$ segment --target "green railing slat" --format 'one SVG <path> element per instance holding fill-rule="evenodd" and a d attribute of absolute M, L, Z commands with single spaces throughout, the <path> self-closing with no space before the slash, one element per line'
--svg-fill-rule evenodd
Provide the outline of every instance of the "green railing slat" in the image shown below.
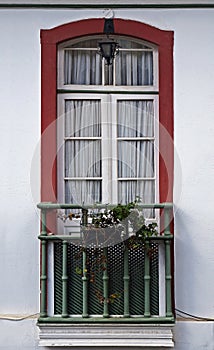
<path fill-rule="evenodd" d="M 83 257 L 83 271 L 82 275 L 83 289 L 82 288 L 83 294 L 83 307 L 82 316 L 83 318 L 87 318 L 89 316 L 88 311 L 88 280 L 87 261 L 87 253 L 86 246 L 82 253 Z M 86 228 L 88 221 L 88 210 L 84 208 L 82 208 L 82 224 L 83 228 L 85 226 Z"/>
<path fill-rule="evenodd" d="M 62 265 L 63 265 L 62 274 L 62 317 L 68 317 L 68 283 L 67 264 L 68 249 L 68 245 L 67 241 L 63 241 L 63 257 L 62 255 L 63 260 Z"/>
<path fill-rule="evenodd" d="M 144 315 L 145 317 L 149 317 L 151 316 L 150 307 L 150 279 L 151 281 L 150 272 L 150 260 L 148 252 L 149 252 L 149 241 L 145 241 L 145 256 L 144 275 L 144 301 L 145 299 L 144 306 Z"/>
<path fill-rule="evenodd" d="M 83 275 L 82 279 L 83 285 L 83 309 L 82 316 L 83 318 L 87 318 L 89 316 L 88 313 L 88 280 L 87 263 L 87 253 L 85 249 L 82 254 L 83 254 Z"/>
<path fill-rule="evenodd" d="M 88 222 L 88 210 L 84 208 L 82 208 L 82 226 L 87 226 Z"/>
<path fill-rule="evenodd" d="M 124 278 L 123 276 L 124 284 L 124 317 L 130 317 L 129 302 L 129 285 L 130 281 L 129 270 L 129 252 L 127 247 L 125 247 L 124 254 Z"/>
<path fill-rule="evenodd" d="M 96 317 L 91 317 L 93 318 L 88 318 L 87 323 L 95 324 L 98 323 L 117 323 L 122 324 L 120 323 L 137 324 L 141 323 L 150 324 L 171 324 L 175 322 L 175 318 L 173 317 L 138 317 L 140 318 L 134 317 L 125 318 L 123 317 L 112 317 L 108 318 Z M 86 322 L 86 320 L 81 317 L 62 318 L 58 317 L 49 317 L 45 318 L 41 317 L 39 319 L 39 323 L 44 323 L 48 322 L 55 323 L 81 323 L 79 324 Z"/>
<path fill-rule="evenodd" d="M 171 235 L 170 228 L 170 220 L 171 208 L 167 207 L 164 211 L 164 235 L 166 239 L 165 242 L 165 275 L 166 283 L 165 281 L 166 287 L 166 316 L 171 318 L 172 314 L 172 305 L 171 286 L 172 277 L 171 274 L 171 257 L 170 240 L 167 238 Z"/>
<path fill-rule="evenodd" d="M 41 226 L 42 224 L 41 236 L 45 236 L 47 235 L 46 220 L 46 210 L 42 210 L 41 215 Z"/>
<path fill-rule="evenodd" d="M 47 246 L 46 248 L 47 242 L 43 240 L 41 243 L 41 255 L 42 263 L 40 281 L 41 279 L 41 296 L 40 309 L 40 313 L 41 317 L 46 317 L 47 315 Z"/>
<path fill-rule="evenodd" d="M 166 315 L 167 317 L 171 317 L 172 315 L 172 310 L 171 285 L 172 280 L 171 271 L 171 256 L 170 241 L 168 240 L 166 241 L 165 242 L 165 270 L 166 288 Z"/>
<path fill-rule="evenodd" d="M 103 250 L 103 254 L 105 257 L 106 262 L 104 263 L 103 280 L 103 294 L 104 298 L 103 309 L 103 317 L 109 317 L 109 306 L 108 308 L 109 302 L 108 304 L 109 293 L 108 282 L 109 284 L 108 270 L 108 266 L 107 262 L 108 256 L 108 252 L 107 247 L 104 247 Z"/>
<path fill-rule="evenodd" d="M 40 282 L 41 280 L 41 292 L 40 309 L 40 313 L 41 317 L 46 317 L 47 315 L 47 243 L 44 239 L 41 242 L 41 261 L 42 259 Z M 46 210 L 42 210 L 41 217 L 41 236 L 42 238 L 47 236 L 46 219 Z"/>
<path fill-rule="evenodd" d="M 83 206 L 74 204 L 58 203 L 46 202 L 42 202 L 36 205 L 40 209 L 44 209 L 48 210 L 59 209 L 97 209 L 106 208 L 108 209 L 116 207 L 119 204 L 107 204 L 109 205 L 99 204 L 89 205 Z M 142 209 L 162 209 L 167 208 L 171 209 L 173 208 L 173 204 L 168 202 L 166 203 L 155 203 L 149 204 L 143 203 L 145 204 L 139 203 L 137 208 Z"/>
<path fill-rule="evenodd" d="M 70 241 L 68 240 L 73 241 L 73 237 L 70 235 L 59 235 L 55 234 L 57 235 L 53 235 L 45 236 L 39 235 L 38 238 L 42 240 L 49 240 L 60 241 L 67 240 L 68 242 Z M 167 240 L 171 240 L 175 237 L 171 234 L 166 236 L 168 237 L 167 238 L 163 235 L 151 237 L 147 237 L 147 240 L 150 241 L 163 241 L 167 239 Z"/>

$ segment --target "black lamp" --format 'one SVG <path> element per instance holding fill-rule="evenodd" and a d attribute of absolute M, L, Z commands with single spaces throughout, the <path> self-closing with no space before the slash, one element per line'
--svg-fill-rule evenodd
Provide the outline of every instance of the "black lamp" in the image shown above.
<path fill-rule="evenodd" d="M 114 40 L 106 40 L 98 43 L 98 53 L 104 58 L 107 65 L 111 65 L 113 62 L 113 60 L 118 53 L 119 51 L 119 45 L 118 43 L 113 41 Z"/>
<path fill-rule="evenodd" d="M 113 62 L 113 60 L 118 53 L 119 51 L 119 44 L 116 42 L 108 38 L 108 35 L 114 33 L 114 27 L 113 20 L 111 19 L 107 19 L 105 20 L 104 29 L 104 33 L 107 34 L 107 39 L 103 40 L 100 42 L 98 42 L 98 54 L 99 54 L 104 58 L 107 65 L 111 65 Z"/>

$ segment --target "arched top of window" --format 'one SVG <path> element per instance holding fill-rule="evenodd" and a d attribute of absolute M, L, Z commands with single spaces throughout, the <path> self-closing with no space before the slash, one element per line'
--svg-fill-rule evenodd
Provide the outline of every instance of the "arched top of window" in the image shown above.
<path fill-rule="evenodd" d="M 106 36 L 102 35 L 94 37 L 93 36 L 80 38 L 72 40 L 70 40 L 61 44 L 62 47 L 67 48 L 90 48 L 97 49 L 97 46 L 100 40 L 106 38 Z M 121 49 L 150 49 L 154 48 L 154 45 L 151 46 L 149 43 L 132 38 L 128 37 L 115 35 L 111 34 L 110 37 L 112 39 L 118 43 Z"/>
<path fill-rule="evenodd" d="M 115 35 L 111 35 L 111 38 L 119 44 L 119 53 L 115 58 L 111 66 L 106 66 L 104 61 L 97 52 L 98 43 L 106 37 L 101 35 L 93 37 L 85 37 L 68 41 L 60 45 L 59 46 L 59 83 L 60 87 L 65 87 L 69 85 L 101 85 L 124 86 L 147 86 L 151 87 L 156 85 L 157 69 L 157 49 L 155 45 L 152 45 L 142 41 L 128 37 Z"/>

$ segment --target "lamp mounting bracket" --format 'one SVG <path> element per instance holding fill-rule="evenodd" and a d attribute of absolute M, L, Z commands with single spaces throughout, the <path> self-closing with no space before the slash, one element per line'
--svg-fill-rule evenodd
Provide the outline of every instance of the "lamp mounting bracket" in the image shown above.
<path fill-rule="evenodd" d="M 104 28 L 103 32 L 108 35 L 109 34 L 113 34 L 114 32 L 114 26 L 113 19 L 111 18 L 105 18 L 104 27 Z"/>

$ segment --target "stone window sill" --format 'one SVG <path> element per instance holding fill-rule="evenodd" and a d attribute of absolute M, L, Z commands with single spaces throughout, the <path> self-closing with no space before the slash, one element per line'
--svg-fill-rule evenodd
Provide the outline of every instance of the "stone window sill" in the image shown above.
<path fill-rule="evenodd" d="M 172 329 L 174 325 L 150 325 L 128 324 L 124 325 L 118 324 L 107 324 L 109 325 L 102 324 L 98 325 L 92 324 L 68 324 L 70 325 L 64 324 L 39 324 L 40 333 L 39 346 L 58 347 L 84 347 L 82 346 L 91 347 L 114 347 L 112 346 L 121 347 L 151 347 L 149 348 L 167 347 L 171 348 L 174 347 L 173 336 Z"/>

